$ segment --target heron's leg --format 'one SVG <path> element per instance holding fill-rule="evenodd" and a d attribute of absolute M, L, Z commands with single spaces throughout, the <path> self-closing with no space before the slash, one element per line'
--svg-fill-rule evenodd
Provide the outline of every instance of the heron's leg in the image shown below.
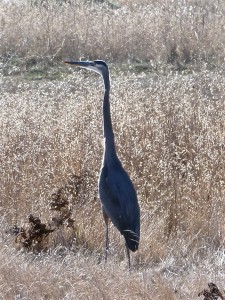
<path fill-rule="evenodd" d="M 130 251 L 127 245 L 126 244 L 127 255 L 128 259 L 128 264 L 130 270 L 131 263 L 130 265 Z"/>
<path fill-rule="evenodd" d="M 103 216 L 105 221 L 106 227 L 106 237 L 105 252 L 105 261 L 107 261 L 108 251 L 109 247 L 109 243 L 108 228 L 109 218 L 106 214 L 104 210 L 104 207 L 103 209 Z"/>

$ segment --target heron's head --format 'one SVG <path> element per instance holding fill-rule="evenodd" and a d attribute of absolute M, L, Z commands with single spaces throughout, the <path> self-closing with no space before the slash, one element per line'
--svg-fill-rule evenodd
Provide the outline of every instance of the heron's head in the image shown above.
<path fill-rule="evenodd" d="M 109 73 L 107 64 L 103 61 L 102 60 L 88 61 L 78 61 L 66 60 L 65 63 L 74 65 L 79 67 L 88 69 L 92 70 L 97 73 L 104 77 L 105 75 Z"/>

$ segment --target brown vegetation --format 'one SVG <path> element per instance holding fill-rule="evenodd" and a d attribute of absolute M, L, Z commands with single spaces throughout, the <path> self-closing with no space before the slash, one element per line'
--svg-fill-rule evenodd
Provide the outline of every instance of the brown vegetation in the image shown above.
<path fill-rule="evenodd" d="M 223 4 L 218 1 L 200 1 L 194 6 L 195 1 L 174 1 L 170 5 L 165 1 L 130 1 L 120 1 L 121 9 L 113 9 L 106 4 L 73 2 L 74 10 L 67 4 L 60 6 L 26 6 L 22 3 L 1 3 L 1 10 L 5 12 L 1 19 L 2 41 L 0 48 L 3 74 L 16 76 L 1 76 L 0 111 L 0 162 L 1 166 L 0 187 L 1 194 L 0 203 L 0 298 L 5 299 L 200 299 L 212 295 L 212 290 L 203 290 L 208 282 L 215 282 L 220 292 L 224 295 L 225 183 L 224 169 L 225 103 L 224 68 L 220 66 L 223 56 Z M 45 56 L 61 58 L 64 54 L 76 58 L 83 56 L 123 60 L 130 59 L 130 64 L 124 65 L 110 64 L 112 84 L 111 100 L 112 118 L 115 131 L 118 154 L 136 186 L 141 208 L 141 233 L 140 250 L 132 256 L 132 270 L 128 272 L 123 239 L 114 227 L 110 226 L 110 246 L 108 263 L 104 261 L 105 228 L 98 197 L 97 184 L 103 149 L 102 134 L 102 88 L 99 77 L 82 70 L 69 73 L 59 62 L 60 80 L 25 80 L 22 71 L 39 72 L 38 59 Z M 41 62 L 54 70 L 54 63 L 49 58 Z M 13 235 L 17 235 L 20 251 L 16 250 Z M 205 12 L 204 25 L 198 25 Z M 134 59 L 143 60 L 141 64 L 134 63 Z M 195 64 L 196 56 L 200 60 Z"/>
<path fill-rule="evenodd" d="M 218 298 L 223 300 L 224 298 L 222 294 L 216 285 L 217 284 L 212 283 L 208 283 L 209 291 L 208 289 L 204 289 L 203 291 L 198 294 L 198 296 L 202 296 L 202 295 L 204 296 L 204 300 L 217 300 Z"/>
<path fill-rule="evenodd" d="M 98 292 L 110 298 L 111 288 L 120 278 L 123 283 L 117 291 L 120 299 L 125 295 L 140 295 L 135 298 L 150 299 L 149 293 L 163 299 L 194 299 L 203 288 L 206 281 L 213 281 L 222 287 L 224 259 L 224 162 L 224 76 L 220 70 L 208 71 L 186 75 L 172 73 L 164 76 L 153 73 L 120 73 L 112 67 L 112 92 L 111 96 L 112 108 L 112 115 L 119 155 L 136 186 L 141 207 L 141 238 L 140 251 L 132 257 L 133 270 L 130 276 L 125 275 L 127 266 L 124 251 L 123 240 L 113 226 L 109 229 L 111 238 L 109 260 L 104 268 L 104 225 L 97 193 L 97 183 L 103 148 L 102 140 L 101 95 L 100 79 L 83 71 L 77 72 L 60 81 L 37 81 L 29 82 L 19 81 L 15 87 L 15 81 L 6 78 L 2 83 L 1 112 L 1 165 L 2 169 L 1 184 L 2 233 L 14 224 L 23 228 L 29 214 L 39 216 L 43 223 L 61 218 L 60 207 L 66 207 L 67 212 L 66 216 L 74 220 L 72 227 L 63 226 L 48 236 L 48 255 L 44 255 L 40 261 L 30 259 L 26 264 L 26 254 L 17 254 L 8 248 L 10 241 L 2 234 L 2 264 L 0 271 L 5 277 L 19 268 L 16 260 L 22 260 L 28 277 L 31 269 L 36 268 L 36 281 L 40 277 L 46 276 L 47 269 L 53 270 L 54 265 L 63 272 L 59 275 L 52 273 L 50 281 L 65 284 L 65 277 L 72 283 L 79 296 L 83 293 L 92 299 L 87 287 L 91 282 L 81 278 L 91 277 Z M 16 294 L 17 282 L 5 279 L 5 286 L 0 293 L 6 293 L 7 287 L 12 284 L 11 296 Z M 32 293 L 19 274 L 17 280 L 24 285 L 23 293 Z M 59 292 L 56 286 L 50 294 L 52 299 Z M 14 257 L 7 267 L 4 262 L 8 256 Z M 47 288 L 42 282 L 40 292 L 43 296 Z M 69 266 L 60 261 L 61 254 L 68 261 Z M 66 295 L 66 286 L 60 295 Z M 77 276 L 72 275 L 75 267 Z M 128 288 L 132 280 L 132 290 Z M 71 294 L 75 290 L 68 288 Z"/>
<path fill-rule="evenodd" d="M 225 35 L 224 26 L 225 22 L 223 1 L 214 1 L 210 0 L 202 1 L 170 1 L 164 0 L 144 1 L 139 0 L 133 1 L 125 0 L 118 1 L 118 6 L 108 5 L 110 1 L 58 0 L 34 0 L 27 1 L 0 2 L 1 19 L 0 26 L 1 35 L 0 40 L 0 54 L 4 61 L 4 66 L 8 65 L 17 58 L 27 58 L 22 60 L 18 60 L 17 69 L 26 69 L 38 63 L 40 59 L 47 56 L 53 58 L 72 57 L 76 59 L 81 57 L 92 58 L 100 57 L 106 60 L 111 60 L 160 63 L 170 62 L 180 68 L 184 64 L 202 60 L 212 64 L 223 61 L 224 55 L 224 43 Z"/>

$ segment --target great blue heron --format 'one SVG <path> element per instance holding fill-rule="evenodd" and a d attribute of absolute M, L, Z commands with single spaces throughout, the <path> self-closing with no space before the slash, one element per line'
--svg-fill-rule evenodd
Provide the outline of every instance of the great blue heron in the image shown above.
<path fill-rule="evenodd" d="M 117 155 L 115 145 L 113 129 L 111 120 L 109 96 L 110 88 L 109 70 L 107 65 L 104 61 L 98 60 L 93 61 L 64 61 L 67 63 L 75 65 L 84 68 L 92 70 L 101 75 L 103 79 L 105 88 L 103 106 L 103 123 L 105 143 L 104 148 L 104 153 L 101 170 L 99 177 L 99 193 L 102 206 L 103 215 L 106 225 L 106 261 L 109 245 L 108 230 L 109 217 L 112 222 L 124 237 L 125 239 L 129 264 L 130 268 L 130 256 L 129 249 L 134 252 L 138 250 L 140 234 L 140 210 L 135 189 L 130 178 L 124 169 Z"/>

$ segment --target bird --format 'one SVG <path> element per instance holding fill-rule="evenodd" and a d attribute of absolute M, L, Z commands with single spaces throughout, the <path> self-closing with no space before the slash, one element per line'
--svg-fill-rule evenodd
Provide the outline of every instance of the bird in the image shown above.
<path fill-rule="evenodd" d="M 101 60 L 87 61 L 80 61 L 66 60 L 65 63 L 73 65 L 93 71 L 101 75 L 104 84 L 103 113 L 104 152 L 98 183 L 98 188 L 106 230 L 105 257 L 106 262 L 109 248 L 109 220 L 111 220 L 114 225 L 125 239 L 125 244 L 127 252 L 129 269 L 130 267 L 130 250 L 133 252 L 137 251 L 139 247 L 140 235 L 140 209 L 135 188 L 128 174 L 123 167 L 121 162 L 117 154 L 113 129 L 111 118 L 109 94 L 110 96 L 110 83 L 109 68 L 105 61 Z"/>

